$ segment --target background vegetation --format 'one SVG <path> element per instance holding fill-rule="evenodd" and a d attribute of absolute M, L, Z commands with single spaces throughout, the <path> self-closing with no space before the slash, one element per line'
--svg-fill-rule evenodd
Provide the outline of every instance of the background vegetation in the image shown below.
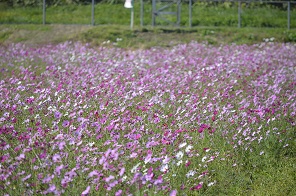
<path fill-rule="evenodd" d="M 84 25 L 38 25 L 30 24 L 28 25 L 0 25 L 0 45 L 6 45 L 12 43 L 24 43 L 32 45 L 54 43 L 54 44 L 69 41 L 88 43 L 92 45 L 106 45 L 124 48 L 150 48 L 155 46 L 170 47 L 182 43 L 187 43 L 193 40 L 200 42 L 206 42 L 213 45 L 228 44 L 254 44 L 260 42 L 267 42 L 271 41 L 276 42 L 296 42 L 296 29 L 288 30 L 280 28 L 275 29 L 271 28 L 256 28 L 216 27 L 196 27 L 192 28 L 150 27 L 144 28 L 136 27 L 131 31 L 128 25 L 100 25 L 96 26 Z"/>
<path fill-rule="evenodd" d="M 43 0 L 0 0 L 0 2 L 6 3 L 10 6 L 38 6 L 42 4 Z M 92 3 L 92 0 L 46 0 L 47 4 L 50 5 L 55 5 L 53 6 L 61 5 L 80 4 L 80 5 Z M 124 0 L 95 0 L 96 3 L 103 3 L 116 4 L 124 2 Z M 273 2 L 272 4 L 273 6 L 282 7 L 282 4 L 277 2 L 285 1 L 287 0 L 278 0 L 275 2 L 272 1 L 274 0 L 263 0 L 266 1 Z M 221 2 L 226 2 L 225 4 L 229 5 L 232 4 L 231 1 L 223 0 L 225 1 L 221 0 Z M 249 2 L 250 5 L 257 1 L 258 2 L 262 3 L 262 1 L 254 0 L 250 0 Z M 206 4 L 212 5 L 210 4 L 217 4 L 210 1 L 206 2 L 208 1 L 205 0 Z M 142 0 L 145 2 L 150 2 L 153 0 Z M 198 2 L 197 0 L 193 0 L 193 2 Z M 291 2 L 295 2 L 295 0 L 291 0 Z M 184 1 L 187 2 L 188 2 L 188 0 Z"/>
<path fill-rule="evenodd" d="M 287 28 L 287 3 L 273 3 L 252 2 L 248 3 L 242 3 L 241 24 L 242 27 L 266 27 Z M 225 26 L 238 27 L 238 7 L 237 2 L 206 2 L 196 1 L 192 7 L 192 26 Z M 91 0 L 85 0 L 81 1 L 75 0 L 56 0 L 52 1 L 47 1 L 46 16 L 46 24 L 92 24 L 91 11 Z M 42 0 L 10 0 L 8 1 L 0 0 L 0 23 L 5 24 L 43 24 Z M 123 7 L 123 1 L 113 0 L 104 0 L 102 1 L 96 1 L 94 17 L 94 21 L 96 25 L 108 24 L 121 25 L 128 25 L 130 21 L 130 10 Z M 151 1 L 145 1 L 144 6 L 143 21 L 143 25 L 147 26 L 152 24 L 152 10 Z M 188 2 L 183 2 L 181 8 L 181 19 L 180 26 L 189 26 L 189 17 Z M 296 2 L 291 0 L 290 28 L 296 28 Z M 140 25 L 140 1 L 135 1 L 135 25 Z M 166 15 L 164 18 L 172 23 L 176 22 L 176 16 Z M 167 21 L 157 18 L 156 25 L 169 25 Z M 165 11 L 176 11 L 176 7 L 171 7 Z M 161 7 L 162 3 L 157 7 Z"/>
<path fill-rule="evenodd" d="M 143 17 L 143 26 L 141 26 L 140 4 L 139 0 L 135 2 L 135 9 L 134 26 L 132 30 L 130 28 L 130 9 L 123 8 L 123 1 L 113 0 L 96 1 L 94 17 L 94 26 L 90 25 L 92 20 L 91 13 L 91 0 L 77 1 L 79 0 L 55 0 L 51 1 L 47 0 L 46 17 L 46 25 L 41 25 L 43 21 L 41 0 L 0 0 L 0 35 L 0 43 L 5 44 L 9 43 L 22 42 L 29 44 L 57 43 L 69 40 L 86 42 L 98 45 L 105 43 L 109 43 L 120 47 L 139 48 L 148 48 L 152 46 L 171 46 L 180 43 L 189 42 L 192 40 L 200 41 L 205 41 L 211 44 L 237 43 L 238 44 L 252 44 L 266 40 L 270 38 L 276 42 L 296 42 L 296 3 L 291 3 L 291 27 L 289 31 L 287 28 L 287 4 L 283 4 L 252 2 L 242 4 L 241 28 L 237 28 L 238 24 L 238 16 L 237 3 L 233 2 L 194 2 L 192 10 L 192 28 L 189 28 L 189 19 L 187 2 L 183 2 L 182 6 L 180 26 L 175 26 L 167 23 L 166 21 L 158 19 L 156 21 L 157 26 L 152 28 L 151 1 L 145 1 Z M 175 21 L 177 17 L 167 16 L 166 20 Z M 175 10 L 175 7 L 167 10 Z"/>

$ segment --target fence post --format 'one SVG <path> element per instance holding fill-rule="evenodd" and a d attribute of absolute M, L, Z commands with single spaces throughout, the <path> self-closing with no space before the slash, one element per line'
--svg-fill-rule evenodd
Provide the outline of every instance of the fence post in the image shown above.
<path fill-rule="evenodd" d="M 156 15 L 155 17 L 156 11 L 156 0 L 152 0 L 152 26 L 156 26 L 155 25 L 156 20 L 155 22 L 156 18 L 155 19 Z"/>
<path fill-rule="evenodd" d="M 131 0 L 132 7 L 131 8 L 131 18 L 130 25 L 130 29 L 133 30 L 134 22 L 134 0 Z"/>
<path fill-rule="evenodd" d="M 91 25 L 95 26 L 94 25 L 94 6 L 95 2 L 94 1 L 96 0 L 92 0 L 92 4 L 91 15 Z"/>
<path fill-rule="evenodd" d="M 238 28 L 242 27 L 241 26 L 241 1 L 239 0 L 238 5 Z"/>
<path fill-rule="evenodd" d="M 47 24 L 46 23 L 46 0 L 43 0 L 43 25 Z"/>
<path fill-rule="evenodd" d="M 143 19 L 144 5 L 143 0 L 141 0 L 141 5 L 140 18 L 140 24 L 142 28 L 143 26 Z"/>
<path fill-rule="evenodd" d="M 181 18 L 181 7 L 182 3 L 181 5 L 181 0 L 178 0 L 177 3 L 177 25 L 180 26 Z"/>
<path fill-rule="evenodd" d="M 191 29 L 192 25 L 192 0 L 189 0 L 189 26 Z"/>
<path fill-rule="evenodd" d="M 287 21 L 287 26 L 289 31 L 290 29 L 290 1 L 288 2 L 287 11 L 287 18 L 288 16 Z"/>

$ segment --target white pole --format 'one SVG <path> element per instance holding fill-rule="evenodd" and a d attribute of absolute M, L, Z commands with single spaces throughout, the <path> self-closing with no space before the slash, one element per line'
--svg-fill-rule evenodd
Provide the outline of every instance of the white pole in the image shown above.
<path fill-rule="evenodd" d="M 134 8 L 132 7 L 134 7 L 133 3 L 134 5 L 134 0 L 125 0 L 124 8 L 125 7 L 126 8 L 130 8 L 131 10 L 131 16 L 130 25 L 131 31 L 133 29 L 134 17 Z"/>

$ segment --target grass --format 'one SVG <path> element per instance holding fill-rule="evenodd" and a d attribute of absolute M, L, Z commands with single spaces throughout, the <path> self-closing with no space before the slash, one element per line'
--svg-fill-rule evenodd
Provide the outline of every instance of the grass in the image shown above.
<path fill-rule="evenodd" d="M 79 195 L 85 191 L 91 195 L 96 193 L 113 195 L 122 189 L 124 195 L 130 193 L 137 195 L 168 195 L 175 189 L 179 194 L 196 195 L 295 195 L 296 148 L 295 133 L 295 56 L 295 46 L 291 44 L 263 43 L 251 45 L 227 45 L 217 46 L 193 42 L 174 46 L 169 48 L 159 47 L 143 50 L 121 48 L 80 44 L 76 42 L 29 46 L 20 44 L 2 45 L 0 50 L 1 66 L 1 108 L 0 112 L 1 132 L 1 167 L 2 181 L 0 189 L 3 193 L 12 195 L 39 194 L 53 191 L 63 191 L 62 195 Z M 118 31 L 118 27 L 108 28 L 108 36 Z M 101 177 L 94 176 L 90 177 L 90 172 L 100 172 Z M 124 175 L 119 174 L 120 168 L 125 168 Z M 161 177 L 164 183 L 157 181 Z M 148 175 L 148 168 L 153 175 Z M 146 178 L 139 177 L 136 172 Z"/>
<path fill-rule="evenodd" d="M 19 42 L 31 44 L 58 43 L 68 40 L 85 42 L 100 45 L 103 43 L 111 43 L 108 45 L 116 45 L 123 48 L 148 48 L 154 46 L 160 46 L 169 47 L 181 43 L 187 43 L 193 40 L 201 42 L 202 40 L 214 45 L 234 43 L 241 44 L 252 44 L 260 42 L 268 38 L 275 38 L 276 42 L 296 42 L 296 32 L 295 28 L 296 17 L 293 5 L 291 7 L 291 30 L 287 30 L 286 10 L 265 6 L 261 4 L 242 4 L 242 28 L 237 28 L 237 5 L 224 3 L 210 5 L 200 2 L 193 5 L 193 14 L 192 23 L 193 27 L 189 29 L 188 10 L 188 6 L 182 5 L 181 27 L 167 25 L 163 20 L 157 20 L 157 27 L 151 27 L 151 4 L 145 3 L 144 7 L 144 15 L 143 19 L 144 27 L 140 26 L 140 3 L 135 3 L 135 22 L 133 30 L 129 29 L 130 21 L 130 10 L 125 8 L 120 4 L 111 5 L 109 4 L 96 4 L 95 11 L 95 26 L 90 26 L 91 20 L 91 5 L 75 5 L 47 7 L 46 20 L 47 25 L 42 26 L 42 11 L 41 7 L 31 7 L 3 8 L 0 13 L 0 43 L 4 44 L 6 43 Z M 47 36 L 47 40 L 42 38 Z M 171 11 L 175 10 L 171 7 Z"/>
<path fill-rule="evenodd" d="M 233 3 L 232 4 L 222 3 L 213 4 L 207 3 L 199 2 L 192 5 L 192 26 L 221 26 L 238 27 L 238 11 L 237 4 Z M 242 27 L 266 27 L 287 28 L 287 10 L 269 6 L 269 4 L 255 3 L 247 5 L 243 3 L 242 6 Z M 46 9 L 46 24 L 91 24 L 91 5 L 68 5 L 66 6 L 51 6 Z M 6 7 L 1 9 L 1 4 L 0 7 L 1 11 L 0 16 L 0 24 L 42 24 L 42 7 L 24 7 L 8 8 Z M 124 8 L 122 4 L 107 4 L 101 3 L 95 5 L 95 11 L 94 16 L 96 25 L 110 24 L 117 25 L 128 25 L 130 21 L 130 9 Z M 143 22 L 145 26 L 152 24 L 152 20 L 151 11 L 152 13 L 151 3 L 144 3 Z M 188 5 L 183 3 L 181 11 L 181 26 L 189 27 L 188 9 Z M 296 17 L 295 4 L 291 2 L 291 28 L 296 28 Z M 135 24 L 140 26 L 140 2 L 135 2 Z M 173 23 L 177 21 L 175 16 L 162 16 Z M 156 19 L 156 25 L 167 25 L 168 23 L 160 19 Z M 176 7 L 167 8 L 166 11 L 176 11 Z M 164 4 L 158 4 L 156 8 L 161 8 Z"/>
<path fill-rule="evenodd" d="M 124 195 L 169 195 L 174 189 L 181 195 L 296 195 L 296 184 L 295 85 L 295 45 L 286 42 L 296 42 L 296 29 L 286 30 L 284 12 L 274 8 L 272 16 L 280 16 L 271 21 L 267 16 L 266 8 L 245 9 L 241 28 L 236 27 L 236 10 L 224 6 L 195 6 L 194 28 L 169 27 L 160 22 L 158 27 L 151 27 L 149 10 L 145 14 L 144 27 L 140 27 L 138 16 L 133 31 L 129 27 L 129 10 L 103 4 L 96 7 L 96 26 L 89 26 L 89 6 L 73 6 L 48 8 L 47 25 L 42 25 L 40 8 L 21 8 L 1 10 L 0 19 L 1 23 L 36 23 L 32 24 L 0 24 L 0 144 L 0 193 L 13 195 L 40 194 L 50 190 L 63 191 L 61 195 L 81 195 L 90 186 L 89 194 L 113 195 L 122 189 Z M 166 156 L 170 158 L 168 163 L 169 172 L 163 172 L 164 162 Z M 147 177 L 147 181 L 131 172 L 132 168 Z M 98 171 L 103 176 L 88 177 L 91 171 Z M 157 185 L 156 181 L 160 176 L 165 182 Z M 268 18 L 256 18 L 254 14 L 262 14 Z M 186 26 L 188 21 L 185 17 L 180 24 Z M 154 146 L 146 147 L 152 141 L 159 142 Z M 117 183 L 110 191 L 105 190 L 113 183 Z M 147 175 L 147 170 L 152 168 L 153 176 Z M 119 174 L 121 168 L 125 168 L 124 176 Z M 120 21 L 117 15 L 109 13 L 121 13 Z M 151 161 L 149 153 L 156 159 Z M 275 94 L 275 101 L 270 101 Z M 210 13 L 219 14 L 214 17 Z M 70 23 L 77 25 L 64 25 Z"/>
<path fill-rule="evenodd" d="M 201 42 L 207 42 L 214 45 L 235 43 L 238 44 L 252 44 L 264 41 L 267 38 L 273 38 L 277 42 L 296 42 L 296 30 L 289 30 L 278 28 L 251 28 L 247 27 L 243 28 L 227 27 L 203 27 L 183 28 L 173 27 L 142 27 L 136 26 L 131 31 L 128 25 L 101 25 L 97 26 L 81 25 L 35 25 L 30 24 L 26 25 L 0 25 L 0 43 L 5 44 L 19 42 L 30 44 L 59 43 L 67 41 L 67 40 L 78 41 L 95 45 L 111 45 L 123 48 L 149 48 L 155 46 L 170 47 L 180 43 L 187 43 L 193 40 Z"/>

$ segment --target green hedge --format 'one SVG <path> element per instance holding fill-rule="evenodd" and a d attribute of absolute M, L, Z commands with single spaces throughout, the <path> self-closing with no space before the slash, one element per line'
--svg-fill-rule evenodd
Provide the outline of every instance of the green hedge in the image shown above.
<path fill-rule="evenodd" d="M 33 6 L 38 6 L 42 5 L 43 1 L 44 0 L 0 0 L 0 3 L 5 3 L 9 6 L 12 7 L 27 6 L 35 7 Z M 46 0 L 47 5 L 54 6 L 63 5 L 76 4 L 74 5 L 81 4 L 89 4 L 93 1 L 91 0 Z M 95 0 L 96 3 L 104 2 L 113 3 L 120 3 L 124 1 L 125 0 Z"/>
<path fill-rule="evenodd" d="M 43 2 L 43 0 L 0 0 L 0 4 L 5 4 L 10 7 L 30 6 L 32 7 L 37 6 L 41 6 Z M 93 1 L 91 0 L 46 0 L 47 5 L 52 6 L 64 5 L 75 4 L 89 4 Z M 111 4 L 122 3 L 126 0 L 95 0 L 96 3 L 109 3 Z M 209 6 L 215 5 L 219 2 L 214 2 L 210 0 L 202 0 L 202 4 Z M 231 7 L 233 5 L 233 0 L 232 2 L 228 0 L 221 0 L 221 2 L 225 2 L 224 4 L 227 8 L 227 6 Z M 270 3 L 269 6 L 282 7 L 283 7 L 283 3 Z M 248 6 L 252 6 L 252 2 L 262 2 L 259 0 L 250 0 L 247 4 Z M 182 2 L 187 4 L 189 0 L 181 0 L 184 1 Z M 192 0 L 193 2 L 194 3 L 199 2 L 198 0 Z M 144 2 L 148 2 L 153 0 L 144 0 Z M 277 2 L 282 1 L 288 1 L 286 0 L 277 0 Z M 263 0 L 272 2 L 274 0 Z M 296 0 L 291 0 L 289 1 L 295 2 Z M 238 1 L 239 0 L 234 0 L 234 1 Z"/>

